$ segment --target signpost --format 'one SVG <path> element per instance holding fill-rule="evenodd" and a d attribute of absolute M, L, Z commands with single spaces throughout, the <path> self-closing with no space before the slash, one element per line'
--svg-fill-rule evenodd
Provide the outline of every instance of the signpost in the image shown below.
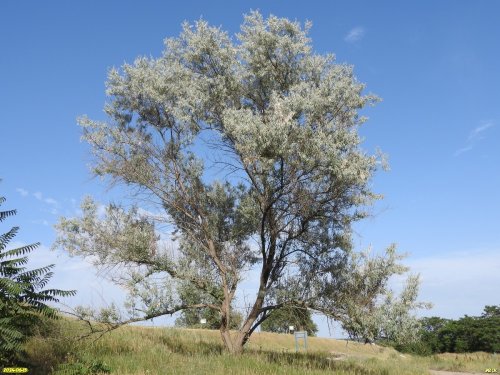
<path fill-rule="evenodd" d="M 300 343 L 300 339 L 303 339 L 303 347 L 307 352 L 307 331 L 298 331 L 294 333 L 295 343 L 296 352 L 298 352 L 301 346 Z"/>

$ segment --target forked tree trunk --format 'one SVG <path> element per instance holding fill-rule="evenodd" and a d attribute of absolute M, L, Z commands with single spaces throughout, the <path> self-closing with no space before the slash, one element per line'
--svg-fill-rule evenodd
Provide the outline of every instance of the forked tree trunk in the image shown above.
<path fill-rule="evenodd" d="M 231 335 L 229 330 L 221 330 L 221 335 L 225 348 L 229 353 L 233 354 L 238 355 L 243 353 L 243 349 L 248 337 L 248 332 L 244 333 L 240 331 L 232 335 Z"/>
<path fill-rule="evenodd" d="M 220 332 L 223 343 L 225 348 L 229 353 L 238 355 L 243 353 L 243 349 L 250 336 L 250 330 L 254 322 L 256 317 L 253 317 L 252 314 L 246 319 L 245 323 L 238 331 L 231 334 L 229 327 L 230 327 L 230 315 L 231 311 L 229 306 L 225 306 L 227 310 L 223 307 Z"/>
<path fill-rule="evenodd" d="M 231 301 L 234 295 L 235 294 L 228 293 L 227 287 L 224 288 L 225 299 L 221 307 L 221 312 L 222 316 L 221 321 L 221 336 L 226 350 L 233 354 L 242 354 L 244 346 L 250 337 L 254 324 L 259 316 L 266 296 L 266 286 L 271 270 L 268 264 L 264 264 L 262 273 L 261 273 L 259 290 L 255 301 L 243 325 L 234 336 L 231 336 L 229 332 L 231 312 Z M 275 252 L 276 242 L 276 238 L 275 236 L 271 238 L 270 257 L 273 258 Z"/>
<path fill-rule="evenodd" d="M 222 313 L 221 326 L 220 332 L 225 347 L 228 352 L 232 354 L 242 354 L 244 346 L 250 337 L 251 330 L 258 316 L 258 312 L 262 305 L 263 301 L 263 297 L 259 296 L 256 301 L 253 308 L 246 319 L 242 327 L 237 332 L 232 335 L 230 333 L 229 327 L 230 305 L 225 307 L 228 309 Z"/>
<path fill-rule="evenodd" d="M 237 344 L 236 346 L 233 337 L 231 337 L 230 331 L 227 329 L 223 330 L 221 327 L 221 335 L 224 345 L 225 348 L 229 353 L 234 354 L 241 354 L 243 350 L 243 349 L 242 345 L 240 348 Z"/>

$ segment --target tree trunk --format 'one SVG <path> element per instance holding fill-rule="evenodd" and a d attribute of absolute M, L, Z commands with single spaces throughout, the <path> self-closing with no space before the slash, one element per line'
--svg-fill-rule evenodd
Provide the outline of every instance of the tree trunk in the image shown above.
<path fill-rule="evenodd" d="M 246 333 L 240 331 L 233 336 L 231 336 L 229 330 L 223 331 L 221 329 L 221 334 L 225 347 L 228 352 L 232 354 L 239 355 L 243 353 L 244 346 L 247 341 L 249 336 L 247 331 Z"/>
<path fill-rule="evenodd" d="M 232 354 L 241 354 L 243 351 L 243 344 L 241 340 L 239 340 L 239 334 L 231 336 L 230 330 L 231 316 L 231 297 L 228 292 L 227 288 L 225 288 L 225 298 L 221 306 L 221 324 L 220 331 L 222 340 L 226 350 Z"/>
<path fill-rule="evenodd" d="M 221 328 L 221 335 L 225 348 L 229 353 L 234 354 L 241 354 L 243 350 L 243 349 L 242 345 L 238 346 L 236 344 L 231 336 L 230 331 L 227 329 L 222 329 L 222 326 Z"/>
<path fill-rule="evenodd" d="M 268 280 L 272 270 L 272 262 L 274 258 L 276 247 L 276 241 L 277 235 L 275 234 L 270 237 L 270 245 L 268 259 L 264 255 L 260 279 L 260 283 L 257 296 L 252 308 L 242 326 L 234 337 L 231 337 L 229 329 L 231 306 L 231 302 L 233 295 L 229 295 L 227 285 L 224 286 L 225 299 L 221 307 L 222 318 L 221 321 L 221 334 L 226 350 L 233 354 L 242 354 L 244 346 L 250 337 L 251 333 L 253 332 L 252 328 L 259 316 L 265 299 Z M 263 239 L 262 244 L 263 248 L 262 253 L 265 254 L 265 242 Z"/>
<path fill-rule="evenodd" d="M 255 319 L 248 318 L 244 325 L 240 329 L 238 332 L 231 335 L 229 328 L 229 321 L 228 317 L 230 313 L 230 309 L 222 313 L 221 326 L 220 331 L 222 340 L 224 344 L 225 348 L 229 353 L 238 355 L 243 353 L 243 349 L 250 336 L 250 330 Z"/>
<path fill-rule="evenodd" d="M 239 330 L 237 334 L 232 341 L 232 347 L 230 350 L 231 353 L 236 354 L 242 354 L 244 346 L 250 337 L 253 326 L 259 314 L 259 311 L 262 306 L 264 299 L 264 293 L 261 291 L 255 302 L 253 307 L 242 327 Z"/>

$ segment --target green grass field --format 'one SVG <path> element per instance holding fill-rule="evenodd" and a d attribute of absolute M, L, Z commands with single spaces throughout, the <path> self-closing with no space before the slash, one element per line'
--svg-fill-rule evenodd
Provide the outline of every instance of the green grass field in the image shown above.
<path fill-rule="evenodd" d="M 495 355 L 480 353 L 454 355 L 450 354 L 421 357 L 401 354 L 391 348 L 320 338 L 309 338 L 308 352 L 295 353 L 294 336 L 284 334 L 258 333 L 253 335 L 242 356 L 232 356 L 224 352 L 218 331 L 165 328 L 133 327 L 122 327 L 98 339 L 74 341 L 74 337 L 83 331 L 84 327 L 78 322 L 63 318 L 51 327 L 49 337 L 36 336 L 25 345 L 29 356 L 30 374 L 91 374 L 108 373 L 124 375 L 131 374 L 184 374 L 188 375 L 207 374 L 213 375 L 224 374 L 298 374 L 364 374 L 383 375 L 428 374 L 430 369 L 457 371 L 484 372 L 486 368 L 500 368 L 500 361 Z"/>

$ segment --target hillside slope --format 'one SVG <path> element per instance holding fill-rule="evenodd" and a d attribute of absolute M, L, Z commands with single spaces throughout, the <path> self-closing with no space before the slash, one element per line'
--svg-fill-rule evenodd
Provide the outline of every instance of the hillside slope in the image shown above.
<path fill-rule="evenodd" d="M 465 355 L 422 357 L 403 355 L 390 348 L 331 339 L 309 337 L 307 352 L 295 353 L 295 343 L 292 335 L 268 333 L 254 333 L 242 356 L 230 356 L 223 349 L 218 331 L 134 326 L 122 327 L 98 339 L 74 340 L 86 327 L 79 322 L 63 319 L 29 342 L 26 347 L 29 357 L 28 367 L 31 374 L 88 374 L 109 373 L 123 375 L 141 374 L 158 375 L 173 374 L 178 375 L 217 374 L 266 374 L 317 375 L 321 374 L 398 375 L 429 374 L 429 369 L 471 371 L 483 372 L 487 368 L 500 368 L 499 358 L 483 353 Z"/>

